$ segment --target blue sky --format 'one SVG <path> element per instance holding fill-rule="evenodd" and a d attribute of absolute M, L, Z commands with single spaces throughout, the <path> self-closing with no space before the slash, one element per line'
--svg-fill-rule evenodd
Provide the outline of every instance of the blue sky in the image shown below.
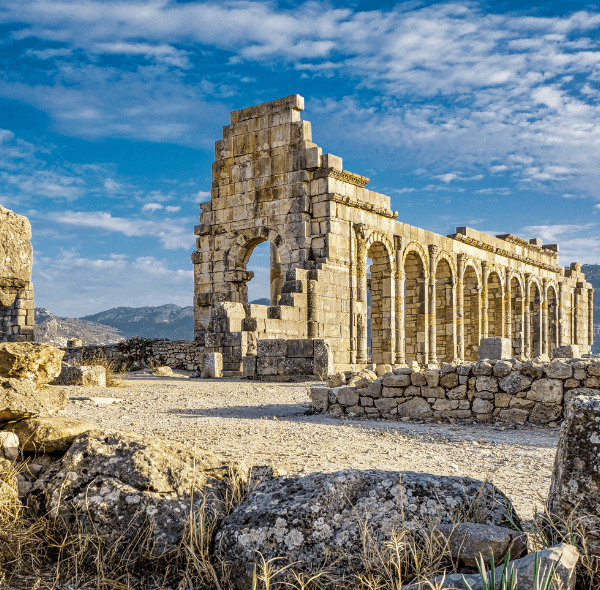
<path fill-rule="evenodd" d="M 446 235 L 462 224 L 491 233 L 508 233 L 560 243 L 561 262 L 600 263 L 600 5 L 587 3 L 461 2 L 214 2 L 58 0 L 0 0 L 0 204 L 31 218 L 35 256 L 33 277 L 36 303 L 60 315 L 77 317 L 121 305 L 192 304 L 193 226 L 198 223 L 198 203 L 208 199 L 214 145 L 232 110 L 299 92 L 307 99 L 303 118 L 312 122 L 313 140 L 326 151 L 343 157 L 345 169 L 371 178 L 369 188 L 389 195 L 401 221 Z M 267 295 L 268 250 L 259 247 L 250 261 L 257 276 L 249 285 L 251 298 Z"/>

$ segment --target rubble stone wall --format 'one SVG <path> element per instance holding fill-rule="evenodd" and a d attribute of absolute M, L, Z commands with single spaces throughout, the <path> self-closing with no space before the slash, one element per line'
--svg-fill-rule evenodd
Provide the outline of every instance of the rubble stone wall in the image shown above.
<path fill-rule="evenodd" d="M 368 371 L 355 375 L 345 385 L 343 376 L 335 376 L 331 384 L 342 384 L 337 387 L 315 387 L 310 390 L 314 410 L 340 414 L 396 419 L 452 418 L 485 421 L 492 419 L 513 423 L 549 424 L 562 419 L 565 402 L 575 394 L 600 395 L 600 361 L 587 359 L 559 359 L 547 363 L 525 362 L 512 359 L 501 361 L 480 361 L 476 363 L 442 363 L 441 369 L 423 370 L 408 368 L 396 368 L 382 378 L 372 379 L 375 375 Z"/>
<path fill-rule="evenodd" d="M 212 334 L 233 333 L 248 332 L 249 336 L 236 336 L 227 363 L 230 371 L 240 370 L 240 348 L 271 337 L 322 338 L 330 341 L 336 366 L 341 370 L 364 366 L 368 363 L 434 365 L 454 359 L 476 360 L 481 337 L 509 338 L 515 356 L 534 358 L 564 344 L 578 344 L 583 355 L 591 351 L 593 290 L 576 262 L 567 271 L 558 261 L 558 246 L 533 237 L 527 240 L 508 234 L 493 237 L 467 227 L 458 227 L 455 233 L 444 237 L 397 221 L 398 213 L 390 209 L 390 197 L 365 189 L 369 179 L 343 169 L 341 158 L 325 153 L 313 142 L 310 123 L 300 119 L 305 99 L 295 95 L 231 113 L 231 123 L 223 128 L 223 138 L 216 142 L 211 200 L 202 204 L 196 249 L 192 256 L 194 276 L 195 339 L 202 342 Z M 255 246 L 268 240 L 271 246 L 271 306 L 258 312 L 247 307 L 247 283 L 254 275 L 246 267 Z M 368 333 L 368 291 L 371 295 L 371 338 Z"/>
<path fill-rule="evenodd" d="M 34 341 L 34 312 L 33 289 L 31 282 L 32 254 L 31 237 L 31 227 L 28 219 L 0 206 L 0 342 L 9 342 Z"/>

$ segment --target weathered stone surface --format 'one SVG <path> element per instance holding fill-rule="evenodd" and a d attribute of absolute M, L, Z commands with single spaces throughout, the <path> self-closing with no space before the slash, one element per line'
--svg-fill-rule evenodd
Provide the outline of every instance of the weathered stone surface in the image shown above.
<path fill-rule="evenodd" d="M 398 405 L 398 415 L 402 417 L 407 417 L 417 419 L 421 419 L 429 417 L 433 414 L 430 406 L 422 397 L 413 397 L 413 398 L 403 403 Z"/>
<path fill-rule="evenodd" d="M 600 377 L 600 361 L 595 361 L 597 362 L 590 363 L 587 367 L 587 371 L 588 375 L 593 376 Z"/>
<path fill-rule="evenodd" d="M 555 379 L 540 379 L 533 382 L 530 390 L 527 394 L 527 398 L 536 401 L 543 402 L 549 404 L 558 404 L 562 403 L 563 397 L 563 384 L 561 380 Z"/>
<path fill-rule="evenodd" d="M 403 388 L 391 387 L 383 387 L 381 391 L 382 398 L 383 397 L 397 397 L 402 395 L 404 391 L 404 389 Z"/>
<path fill-rule="evenodd" d="M 20 441 L 22 449 L 26 451 L 46 453 L 61 452 L 68 450 L 75 438 L 86 432 L 99 429 L 99 426 L 92 422 L 81 418 L 61 417 L 56 416 L 48 418 L 31 418 L 8 424 L 4 430 L 15 434 Z"/>
<path fill-rule="evenodd" d="M 537 556 L 540 572 L 548 572 L 556 567 L 556 583 L 551 587 L 563 590 L 574 590 L 576 579 L 576 566 L 579 559 L 579 553 L 573 545 L 562 544 L 530 554 L 525 557 L 509 562 L 509 572 L 515 572 L 519 590 L 533 590 L 540 587 L 536 584 L 535 573 L 535 564 Z M 442 578 L 441 576 L 431 581 L 434 587 L 441 587 L 447 590 L 483 590 L 484 586 L 480 576 L 473 574 L 450 574 Z M 406 586 L 403 590 L 429 590 L 432 586 L 428 581 L 423 583 Z M 495 568 L 496 590 L 501 590 L 501 580 L 503 565 Z M 488 569 L 487 579 L 490 580 L 490 573 Z M 434 584 L 443 584 L 442 587 Z"/>
<path fill-rule="evenodd" d="M 539 379 L 542 378 L 545 370 L 544 365 L 533 361 L 529 362 L 523 363 L 520 369 L 519 369 L 521 374 L 526 375 L 535 379 Z"/>
<path fill-rule="evenodd" d="M 174 374 L 172 369 L 168 366 L 158 366 L 153 368 L 152 373 L 153 375 L 158 376 L 170 376 Z M 105 377 L 104 379 L 104 384 L 105 382 Z M 104 367 L 100 367 L 101 369 Z M 82 368 L 84 367 L 79 367 Z"/>
<path fill-rule="evenodd" d="M 249 379 L 253 379 L 256 377 L 257 367 L 257 357 L 253 355 L 245 355 L 242 359 L 242 377 Z"/>
<path fill-rule="evenodd" d="M 397 406 L 397 400 L 394 398 L 382 398 L 380 399 L 375 399 L 374 402 L 375 406 L 382 412 L 389 412 Z"/>
<path fill-rule="evenodd" d="M 436 398 L 441 399 L 445 398 L 445 391 L 443 387 L 440 386 L 436 387 L 421 387 L 421 396 L 428 398 Z"/>
<path fill-rule="evenodd" d="M 483 391 L 498 392 L 498 381 L 496 377 L 482 376 L 481 377 L 477 377 L 476 382 L 476 391 Z"/>
<path fill-rule="evenodd" d="M 493 373 L 493 366 L 489 363 L 481 360 L 474 365 L 473 365 L 471 369 L 471 373 L 475 376 L 491 376 Z"/>
<path fill-rule="evenodd" d="M 507 361 L 498 361 L 493 368 L 493 372 L 494 376 L 498 378 L 502 378 L 508 376 L 511 372 L 513 370 L 513 366 L 511 362 Z"/>
<path fill-rule="evenodd" d="M 327 378 L 327 384 L 329 388 L 333 388 L 340 387 L 346 385 L 347 379 L 345 373 L 339 372 L 332 375 Z"/>
<path fill-rule="evenodd" d="M 559 360 L 554 360 L 546 369 L 546 374 L 548 378 L 559 379 L 567 379 L 573 377 L 573 368 L 572 364 L 565 363 Z"/>
<path fill-rule="evenodd" d="M 504 409 L 500 411 L 497 418 L 501 421 L 511 423 L 516 423 L 523 424 L 526 422 L 529 415 L 529 411 L 523 409 L 515 408 L 511 408 L 509 409 Z"/>
<path fill-rule="evenodd" d="M 459 377 L 457 373 L 449 373 L 441 377 L 439 384 L 445 388 L 450 389 L 457 387 L 459 384 Z"/>
<path fill-rule="evenodd" d="M 342 387 L 337 389 L 335 398 L 337 403 L 343 406 L 353 406 L 358 404 L 359 399 L 359 395 L 355 387 Z"/>
<path fill-rule="evenodd" d="M 45 415 L 52 416 L 66 407 L 68 400 L 66 392 L 60 386 L 46 386 L 36 387 L 34 381 L 0 378 L 0 423 Z"/>
<path fill-rule="evenodd" d="M 531 423 L 538 424 L 547 424 L 559 420 L 563 411 L 562 405 L 556 404 L 548 404 L 537 402 L 534 406 L 530 413 L 529 420 Z"/>
<path fill-rule="evenodd" d="M 460 385 L 446 392 L 446 396 L 451 400 L 458 399 L 465 399 L 467 395 L 467 385 Z"/>
<path fill-rule="evenodd" d="M 314 341 L 311 339 L 291 339 L 287 341 L 287 356 L 294 358 L 299 357 L 312 359 L 314 355 Z"/>
<path fill-rule="evenodd" d="M 204 451 L 171 441 L 119 431 L 91 431 L 78 437 L 60 462 L 40 476 L 33 488 L 32 502 L 55 519 L 55 526 L 75 530 L 91 526 L 109 542 L 130 543 L 140 532 L 140 528 L 151 524 L 156 554 L 174 548 L 180 540 L 189 512 L 191 490 L 194 494 L 195 504 L 205 497 L 210 505 L 218 505 L 224 489 L 223 479 L 227 474 L 227 466 L 220 457 L 209 451 Z"/>
<path fill-rule="evenodd" d="M 328 340 L 320 339 L 315 339 L 313 343 L 314 347 L 314 354 L 313 358 L 314 362 L 314 374 L 322 378 L 324 378 L 330 375 L 334 372 L 334 357 L 331 345 Z"/>
<path fill-rule="evenodd" d="M 61 373 L 53 383 L 65 385 L 72 385 L 91 386 L 106 387 L 106 371 L 104 367 L 100 366 L 70 366 L 63 363 Z M 171 367 L 158 367 L 153 370 L 153 374 L 160 374 L 155 372 L 159 369 L 171 371 L 163 374 L 173 374 Z"/>
<path fill-rule="evenodd" d="M 382 384 L 379 382 L 372 382 L 367 386 L 366 391 L 366 395 L 370 396 L 374 398 L 378 398 L 382 396 Z"/>
<path fill-rule="evenodd" d="M 203 361 L 201 373 L 202 378 L 210 379 L 221 378 L 223 374 L 223 361 L 222 354 L 217 352 L 210 353 L 203 354 Z"/>
<path fill-rule="evenodd" d="M 277 339 L 262 339 L 257 342 L 257 357 L 285 357 L 287 354 L 287 340 L 279 338 Z"/>
<path fill-rule="evenodd" d="M 532 381 L 530 377 L 517 372 L 514 372 L 500 380 L 499 387 L 504 391 L 511 394 L 515 394 L 525 390 L 531 385 Z"/>
<path fill-rule="evenodd" d="M 478 398 L 473 401 L 472 409 L 475 413 L 480 414 L 487 414 L 492 412 L 494 408 L 493 404 L 483 399 Z"/>
<path fill-rule="evenodd" d="M 479 562 L 480 553 L 486 565 L 491 564 L 490 555 L 494 556 L 494 564 L 502 563 L 510 549 L 511 558 L 519 558 L 527 549 L 527 541 L 524 534 L 511 528 L 501 527 L 494 525 L 467 522 L 455 524 L 443 524 L 438 526 L 437 530 L 448 542 L 448 547 L 453 558 L 459 560 L 459 562 L 470 567 L 476 567 Z"/>
<path fill-rule="evenodd" d="M 427 386 L 431 388 L 438 387 L 440 380 L 440 370 L 430 370 L 425 373 L 425 377 L 427 382 Z"/>
<path fill-rule="evenodd" d="M 12 461 L 17 459 L 19 451 L 19 438 L 14 432 L 3 430 L 5 431 L 0 431 L 0 457 Z"/>
<path fill-rule="evenodd" d="M 512 349 L 510 340 L 506 338 L 481 338 L 478 350 L 478 356 L 479 360 L 487 359 L 496 360 L 507 359 L 512 356 Z"/>
<path fill-rule="evenodd" d="M 552 358 L 580 358 L 580 353 L 579 346 L 575 344 L 570 344 L 558 347 L 557 347 L 552 350 Z"/>
<path fill-rule="evenodd" d="M 511 394 L 501 393 L 496 393 L 495 398 L 495 406 L 498 408 L 505 408 L 509 407 L 510 402 L 513 396 Z"/>
<path fill-rule="evenodd" d="M 411 385 L 411 379 L 410 375 L 396 375 L 384 378 L 382 382 L 384 387 L 407 387 Z"/>
<path fill-rule="evenodd" d="M 312 387 L 310 390 L 310 397 L 313 409 L 317 411 L 326 411 L 328 407 L 329 403 L 329 388 L 325 387 Z"/>
<path fill-rule="evenodd" d="M 564 421 L 560 432 L 551 483 L 548 505 L 550 513 L 565 521 L 572 517 L 578 521 L 586 530 L 588 547 L 593 554 L 600 555 L 600 481 L 599 468 L 600 446 L 600 395 L 586 395 L 585 391 L 575 389 L 571 398 L 565 402 Z"/>
<path fill-rule="evenodd" d="M 427 382 L 426 378 L 423 373 L 417 372 L 419 371 L 414 371 L 411 375 L 411 381 L 412 385 L 417 386 L 426 386 Z"/>
<path fill-rule="evenodd" d="M 47 383 L 56 378 L 61 372 L 61 362 L 65 352 L 46 344 L 26 342 L 1 342 L 0 347 L 0 377 L 6 378 L 27 379 L 39 385 Z"/>
<path fill-rule="evenodd" d="M 494 486 L 486 484 L 485 493 L 478 495 L 484 483 L 468 478 L 435 476 L 427 474 L 373 470 L 347 470 L 329 474 L 319 473 L 306 476 L 288 476 L 260 484 L 247 500 L 223 521 L 215 541 L 215 556 L 229 564 L 236 589 L 245 590 L 250 587 L 254 565 L 260 563 L 259 550 L 266 560 L 284 555 L 299 571 L 309 571 L 322 566 L 323 555 L 340 553 L 356 557 L 363 555 L 362 526 L 365 521 L 374 534 L 367 542 L 381 545 L 388 541 L 393 531 L 404 525 L 414 529 L 425 528 L 430 519 L 449 524 L 460 515 L 467 512 L 467 505 L 476 497 L 481 497 L 481 509 L 487 524 L 509 525 L 505 506 L 510 506 L 510 501 Z M 350 573 L 347 560 L 339 560 L 333 567 L 333 574 Z"/>

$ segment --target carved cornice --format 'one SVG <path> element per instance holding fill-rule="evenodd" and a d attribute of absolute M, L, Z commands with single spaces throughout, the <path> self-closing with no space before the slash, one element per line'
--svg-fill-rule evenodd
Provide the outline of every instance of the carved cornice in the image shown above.
<path fill-rule="evenodd" d="M 544 246 L 538 246 L 534 244 L 531 244 L 527 241 L 511 234 L 504 234 L 502 235 L 497 235 L 496 238 L 501 239 L 508 242 L 548 256 L 554 258 L 558 258 L 558 251 L 555 249 L 557 245 L 551 245 L 550 247 Z"/>
<path fill-rule="evenodd" d="M 554 266 L 541 262 L 533 260 L 524 256 L 501 249 L 468 237 L 461 234 L 454 234 L 448 237 L 470 245 L 482 250 L 486 250 L 503 257 L 519 261 L 532 266 L 546 270 L 561 275 L 563 270 L 561 266 Z M 544 254 L 547 254 L 544 249 Z"/>
<path fill-rule="evenodd" d="M 330 196 L 330 201 L 340 204 L 359 209 L 370 212 L 392 219 L 396 219 L 398 216 L 398 212 L 378 207 L 370 203 L 363 202 L 336 194 Z"/>
<path fill-rule="evenodd" d="M 327 168 L 329 169 L 324 169 L 325 175 L 358 187 L 363 188 L 367 185 L 370 180 L 369 178 L 343 170 L 337 170 L 333 168 Z"/>

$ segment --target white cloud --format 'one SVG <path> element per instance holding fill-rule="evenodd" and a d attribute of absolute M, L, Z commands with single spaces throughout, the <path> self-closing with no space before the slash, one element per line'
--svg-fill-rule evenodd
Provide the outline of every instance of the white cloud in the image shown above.
<path fill-rule="evenodd" d="M 210 200 L 211 196 L 211 195 L 210 191 L 198 191 L 193 197 L 193 202 L 198 203 L 202 203 Z"/>
<path fill-rule="evenodd" d="M 584 263 L 597 264 L 600 259 L 600 236 L 598 230 L 600 224 L 593 223 L 578 224 L 566 224 L 527 226 L 521 229 L 519 235 L 542 238 L 543 243 L 560 243 L 559 257 L 561 264 L 566 265 L 573 261 Z"/>
<path fill-rule="evenodd" d="M 56 223 L 77 228 L 90 228 L 110 232 L 120 233 L 128 237 L 140 237 L 151 236 L 159 239 L 165 249 L 192 248 L 194 241 L 193 230 L 188 220 L 181 220 L 163 219 L 159 222 L 150 220 L 134 218 L 113 217 L 109 212 L 100 211 L 84 212 L 65 211 L 63 212 L 50 214 L 49 218 Z"/>
<path fill-rule="evenodd" d="M 142 211 L 146 212 L 147 211 L 153 212 L 164 208 L 162 204 L 156 203 L 147 203 L 142 207 Z"/>
<path fill-rule="evenodd" d="M 182 207 L 178 206 L 167 206 L 165 209 L 166 211 L 170 213 L 174 213 L 180 211 Z"/>

